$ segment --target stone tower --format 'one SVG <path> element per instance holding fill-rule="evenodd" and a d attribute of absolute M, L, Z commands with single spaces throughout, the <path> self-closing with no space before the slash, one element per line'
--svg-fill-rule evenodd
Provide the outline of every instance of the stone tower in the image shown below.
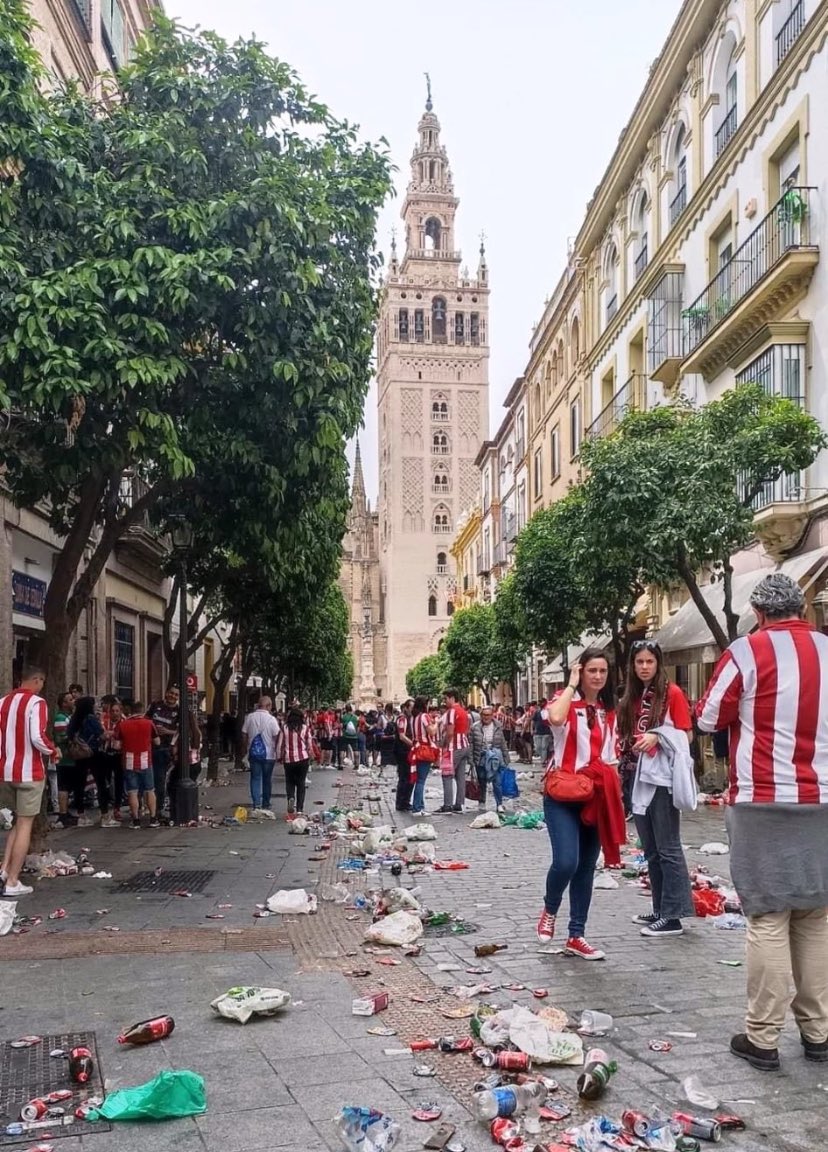
<path fill-rule="evenodd" d="M 366 497 L 359 442 L 357 442 L 352 481 L 352 494 L 347 533 L 343 543 L 343 558 L 340 573 L 340 584 L 348 607 L 350 624 L 349 645 L 354 665 L 352 697 L 358 707 L 369 710 L 384 701 L 386 686 L 386 645 L 380 594 L 379 543 L 378 514 L 372 510 Z"/>
<path fill-rule="evenodd" d="M 379 449 L 379 548 L 382 600 L 387 641 L 386 691 L 397 701 L 405 697 L 405 673 L 424 656 L 435 651 L 450 619 L 456 585 L 450 547 L 461 511 L 473 503 L 479 486 L 474 460 L 488 430 L 488 274 L 482 242 L 476 277 L 463 268 L 455 239 L 456 198 L 446 150 L 440 141 L 440 123 L 433 112 L 430 88 L 426 108 L 418 127 L 419 137 L 411 159 L 411 173 L 401 213 L 405 229 L 405 251 L 400 262 L 393 240 L 378 329 L 377 350 Z"/>

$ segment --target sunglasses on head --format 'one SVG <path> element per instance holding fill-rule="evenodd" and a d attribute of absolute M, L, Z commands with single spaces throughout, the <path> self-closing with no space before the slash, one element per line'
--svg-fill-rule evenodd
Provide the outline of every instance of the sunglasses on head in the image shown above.
<path fill-rule="evenodd" d="M 654 653 L 658 653 L 661 651 L 659 645 L 656 641 L 645 639 L 641 639 L 633 642 L 630 649 L 634 652 L 645 650 Z"/>

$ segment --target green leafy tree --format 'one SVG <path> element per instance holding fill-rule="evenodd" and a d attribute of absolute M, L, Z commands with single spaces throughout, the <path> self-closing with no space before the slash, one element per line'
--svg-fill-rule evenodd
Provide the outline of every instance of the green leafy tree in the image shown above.
<path fill-rule="evenodd" d="M 495 645 L 495 620 L 494 609 L 491 604 L 473 604 L 454 613 L 441 645 L 447 683 L 465 694 L 474 686 L 479 687 L 487 701 L 491 701 L 491 692 L 501 677 L 501 666 Z"/>
<path fill-rule="evenodd" d="M 493 605 L 493 618 L 489 662 L 495 680 L 510 684 L 512 702 L 517 699 L 517 675 L 532 647 L 532 643 L 525 614 L 515 581 L 514 574 L 510 573 L 499 583 Z"/>
<path fill-rule="evenodd" d="M 424 696 L 430 699 L 440 698 L 448 685 L 446 677 L 445 661 L 442 651 L 422 658 L 406 675 L 406 690 L 411 697 Z"/>
<path fill-rule="evenodd" d="M 738 614 L 732 606 L 732 556 L 755 538 L 753 502 L 766 485 L 808 467 L 828 441 L 818 421 L 793 400 L 767 394 L 760 384 L 743 384 L 698 410 L 682 404 L 627 415 L 612 436 L 585 444 L 581 455 L 588 475 L 584 482 L 585 506 L 601 512 L 599 532 L 593 538 L 609 561 L 620 556 L 637 565 L 638 583 L 668 585 L 683 581 L 716 643 L 723 649 L 738 635 Z M 701 592 L 698 573 L 705 568 L 723 581 L 724 627 Z"/>
<path fill-rule="evenodd" d="M 290 69 L 253 40 L 228 44 L 211 33 L 184 33 L 162 16 L 120 76 L 118 100 L 96 100 L 73 88 L 50 92 L 28 40 L 32 27 L 24 0 L 0 0 L 0 152 L 6 177 L 0 186 L 0 401 L 7 425 L 0 447 L 5 486 L 17 505 L 48 507 L 51 527 L 63 540 L 46 597 L 40 652 L 54 690 L 62 684 L 70 636 L 118 538 L 171 497 L 220 492 L 225 516 L 258 500 L 281 512 L 277 547 L 287 556 L 292 546 L 291 494 L 331 474 L 336 483 L 320 497 L 337 505 L 341 497 L 343 440 L 357 428 L 367 387 L 375 310 L 375 217 L 390 188 L 388 157 L 358 141 L 354 131 L 306 93 Z"/>

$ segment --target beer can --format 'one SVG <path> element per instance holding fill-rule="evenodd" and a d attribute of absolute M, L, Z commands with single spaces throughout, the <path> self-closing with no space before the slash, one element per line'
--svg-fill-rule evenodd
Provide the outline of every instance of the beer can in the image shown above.
<path fill-rule="evenodd" d="M 481 1047 L 473 1050 L 473 1057 L 486 1068 L 492 1068 L 496 1065 L 497 1054 L 486 1048 Z"/>
<path fill-rule="evenodd" d="M 525 1072 L 529 1070 L 531 1066 L 531 1062 L 529 1056 L 523 1052 L 502 1051 L 497 1053 L 495 1066 L 505 1071 L 521 1072 Z"/>
<path fill-rule="evenodd" d="M 33 1122 L 43 1119 L 46 1115 L 48 1110 L 48 1106 L 44 1099 L 36 1098 L 26 1103 L 21 1109 L 20 1117 L 23 1122 Z"/>
<path fill-rule="evenodd" d="M 673 1117 L 680 1125 L 685 1135 L 711 1142 L 717 1142 L 721 1140 L 722 1131 L 720 1123 L 713 1117 L 697 1117 L 684 1113 L 676 1113 Z"/>
<path fill-rule="evenodd" d="M 71 1099 L 73 1095 L 73 1091 L 67 1089 L 53 1091 L 45 1098 L 47 1103 L 51 1105 L 56 1104 Z"/>
<path fill-rule="evenodd" d="M 689 1136 L 681 1136 L 677 1138 L 675 1146 L 675 1152 L 701 1152 L 701 1147 L 700 1143 L 696 1138 Z"/>
<path fill-rule="evenodd" d="M 648 1136 L 651 1128 L 651 1123 L 647 1116 L 640 1112 L 632 1110 L 627 1110 L 621 1116 L 622 1124 L 626 1129 L 638 1137 L 642 1138 Z"/>
<path fill-rule="evenodd" d="M 502 1117 L 498 1117 L 492 1121 L 490 1130 L 493 1141 L 497 1144 L 504 1146 L 517 1137 L 520 1131 L 519 1126 L 516 1122 L 508 1118 Z"/>

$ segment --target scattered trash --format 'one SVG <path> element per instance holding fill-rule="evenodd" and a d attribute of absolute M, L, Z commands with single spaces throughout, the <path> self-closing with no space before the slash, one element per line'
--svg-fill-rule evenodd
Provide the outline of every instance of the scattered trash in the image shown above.
<path fill-rule="evenodd" d="M 498 952 L 508 949 L 508 945 L 504 944 L 489 943 L 475 946 L 474 952 L 476 957 L 484 957 L 496 954 Z"/>
<path fill-rule="evenodd" d="M 409 840 L 416 841 L 432 841 L 437 839 L 437 832 L 433 825 L 428 823 L 419 823 L 405 829 L 406 836 Z"/>
<path fill-rule="evenodd" d="M 425 1139 L 423 1147 L 434 1152 L 465 1152 L 465 1146 L 459 1140 L 453 1139 L 456 1129 L 453 1124 L 443 1123 Z"/>
<path fill-rule="evenodd" d="M 24 1036 L 10 1043 L 10 1047 L 16 1049 L 20 1049 L 32 1047 L 42 1042 L 42 1037 L 31 1035 L 29 1036 Z"/>
<path fill-rule="evenodd" d="M 205 918 L 213 920 L 221 920 L 225 919 L 224 915 L 220 913 L 205 913 Z"/>
<path fill-rule="evenodd" d="M 456 860 L 435 861 L 433 866 L 435 871 L 457 871 L 469 869 L 469 864 L 465 862 Z"/>
<path fill-rule="evenodd" d="M 356 998 L 352 1001 L 352 1015 L 365 1016 L 372 1016 L 387 1009 L 390 1002 L 390 996 L 388 992 L 375 992 L 364 997 Z"/>
<path fill-rule="evenodd" d="M 69 1051 L 69 1074 L 72 1081 L 78 1084 L 85 1084 L 89 1082 L 94 1072 L 94 1061 L 90 1049 L 84 1046 L 78 1046 Z"/>
<path fill-rule="evenodd" d="M 238 986 L 232 988 L 211 1002 L 211 1007 L 222 1017 L 246 1024 L 253 1015 L 268 1016 L 275 1015 L 290 1004 L 291 997 L 289 993 L 279 989 L 254 986 Z"/>
<path fill-rule="evenodd" d="M 721 1138 L 721 1125 L 714 1117 L 695 1117 L 681 1112 L 673 1114 L 673 1119 L 681 1128 L 684 1135 L 711 1142 L 719 1142 Z"/>
<path fill-rule="evenodd" d="M 385 1026 L 375 1026 L 367 1029 L 367 1034 L 382 1037 L 389 1037 L 397 1034 L 396 1030 L 393 1028 Z"/>
<path fill-rule="evenodd" d="M 719 960 L 718 963 L 727 966 L 735 968 L 742 966 L 743 961 L 739 960 L 726 960 Z"/>
<path fill-rule="evenodd" d="M 473 1104 L 474 1115 L 480 1121 L 486 1122 L 538 1110 L 546 1098 L 546 1089 L 542 1084 L 534 1082 L 521 1085 L 508 1085 L 475 1094 Z"/>
<path fill-rule="evenodd" d="M 94 873 L 93 874 L 93 878 L 100 879 L 112 879 L 112 873 L 104 871 L 99 871 Z"/>
<path fill-rule="evenodd" d="M 422 1063 L 423 1064 L 415 1064 L 413 1070 L 413 1076 L 420 1078 L 425 1078 L 434 1077 L 436 1074 L 436 1068 L 430 1065 Z"/>
<path fill-rule="evenodd" d="M 547 998 L 549 993 L 547 989 L 540 988 L 538 989 L 533 989 L 532 992 L 533 997 L 540 1000 Z"/>
<path fill-rule="evenodd" d="M 674 1038 L 691 1039 L 697 1039 L 697 1033 L 689 1031 L 669 1031 L 665 1034 Z"/>
<path fill-rule="evenodd" d="M 618 890 L 620 886 L 617 880 L 608 872 L 601 872 L 594 878 L 593 888 L 603 890 Z"/>
<path fill-rule="evenodd" d="M 439 1119 L 442 1115 L 442 1109 L 435 1101 L 425 1101 L 420 1103 L 417 1109 L 411 1113 L 412 1119 L 423 1122 L 431 1122 Z"/>
<path fill-rule="evenodd" d="M 90 1112 L 88 1119 L 93 1122 L 102 1119 L 113 1121 L 153 1121 L 202 1114 L 206 1111 L 205 1083 L 202 1077 L 188 1070 L 164 1070 L 151 1080 L 144 1084 L 110 1093 L 96 1110 Z"/>
<path fill-rule="evenodd" d="M 443 972 L 450 972 L 463 970 L 461 964 L 450 962 L 440 963 L 437 966 L 437 970 Z M 487 969 L 487 971 L 491 971 L 491 969 Z"/>
<path fill-rule="evenodd" d="M 120 927 L 109 925 L 105 925 L 103 930 L 113 933 L 117 933 L 121 931 Z"/>
<path fill-rule="evenodd" d="M 691 891 L 695 913 L 697 917 L 718 917 L 724 913 L 725 905 L 724 895 L 718 891 L 708 887 Z"/>
<path fill-rule="evenodd" d="M 720 842 L 710 842 L 701 846 L 698 850 L 701 854 L 716 855 L 724 855 L 729 854 L 729 846 Z"/>
<path fill-rule="evenodd" d="M 480 813 L 470 824 L 471 829 L 491 829 L 500 827 L 500 820 L 496 812 L 489 812 Z"/>
<path fill-rule="evenodd" d="M 719 1101 L 709 1090 L 705 1088 L 698 1076 L 694 1075 L 683 1080 L 682 1085 L 683 1092 L 690 1103 L 697 1107 L 713 1111 L 718 1107 Z"/>
<path fill-rule="evenodd" d="M 143 1045 L 164 1039 L 172 1033 L 175 1027 L 175 1020 L 170 1014 L 137 1023 L 119 1034 L 117 1040 L 119 1044 Z"/>
<path fill-rule="evenodd" d="M 604 1035 L 612 1030 L 614 1021 L 611 1015 L 599 1011 L 585 1010 L 581 1015 L 578 1030 L 582 1035 Z"/>
<path fill-rule="evenodd" d="M 64 908 L 59 908 L 48 914 L 48 920 L 57 920 L 66 918 L 67 914 Z"/>
<path fill-rule="evenodd" d="M 0 903 L 0 936 L 5 936 L 10 932 L 14 925 L 16 915 L 17 901 L 4 901 Z"/>
<path fill-rule="evenodd" d="M 509 1012 L 509 1039 L 513 1045 L 529 1056 L 532 1060 L 542 1064 L 571 1064 L 580 1065 L 583 1061 L 583 1042 L 578 1034 L 553 1031 L 544 1018 L 521 1007 L 516 1007 Z"/>
<path fill-rule="evenodd" d="M 49 1054 L 51 1058 L 55 1059 L 62 1058 L 66 1058 L 66 1053 L 64 1049 L 58 1048 L 57 1049 L 51 1050 Z"/>
<path fill-rule="evenodd" d="M 604 1050 L 596 1048 L 589 1051 L 586 1057 L 586 1063 L 583 1073 L 578 1077 L 576 1085 L 578 1094 L 581 1099 L 593 1101 L 599 1098 L 603 1093 L 611 1077 L 618 1069 L 617 1063 L 610 1060 Z"/>
<path fill-rule="evenodd" d="M 297 817 L 291 821 L 288 827 L 288 833 L 294 835 L 304 835 L 309 833 L 309 821 L 302 817 Z"/>
<path fill-rule="evenodd" d="M 505 826 L 515 826 L 522 829 L 529 830 L 535 830 L 545 826 L 544 816 L 542 811 L 537 811 L 533 812 L 511 813 L 501 816 L 501 823 Z"/>
<path fill-rule="evenodd" d="M 671 1051 L 673 1047 L 672 1042 L 661 1040 L 654 1040 L 649 1042 L 648 1046 L 651 1051 L 659 1053 L 667 1053 Z"/>
<path fill-rule="evenodd" d="M 193 894 L 188 890 L 184 889 L 180 889 L 172 892 L 171 894 L 178 897 L 185 898 L 192 898 Z"/>
<path fill-rule="evenodd" d="M 320 884 L 319 889 L 319 899 L 325 902 L 331 902 L 341 904 L 346 903 L 350 895 L 350 891 L 347 885 L 341 882 L 333 884 Z"/>
<path fill-rule="evenodd" d="M 286 915 L 301 914 L 311 914 L 317 911 L 317 896 L 307 893 L 305 889 L 297 889 L 293 890 L 280 890 L 267 900 L 267 909 L 273 913 Z"/>
<path fill-rule="evenodd" d="M 30 854 L 25 858 L 24 871 L 35 873 L 41 878 L 50 878 L 78 874 L 80 862 L 65 852 L 54 852 L 48 851 L 42 854 Z M 88 859 L 84 859 L 85 864 Z"/>
<path fill-rule="evenodd" d="M 248 809 L 240 804 L 234 811 L 233 818 L 240 823 L 245 823 L 248 818 Z"/>
<path fill-rule="evenodd" d="M 110 910 L 111 909 L 105 908 L 96 910 L 96 915 L 101 916 L 109 914 Z"/>
<path fill-rule="evenodd" d="M 727 930 L 738 930 L 745 929 L 747 925 L 746 917 L 738 913 L 726 913 L 720 916 L 710 917 L 711 921 L 716 928 Z"/>
<path fill-rule="evenodd" d="M 423 922 L 419 917 L 408 911 L 403 910 L 392 914 L 378 921 L 367 928 L 364 934 L 364 941 L 392 946 L 400 946 L 414 943 L 423 935 Z"/>

